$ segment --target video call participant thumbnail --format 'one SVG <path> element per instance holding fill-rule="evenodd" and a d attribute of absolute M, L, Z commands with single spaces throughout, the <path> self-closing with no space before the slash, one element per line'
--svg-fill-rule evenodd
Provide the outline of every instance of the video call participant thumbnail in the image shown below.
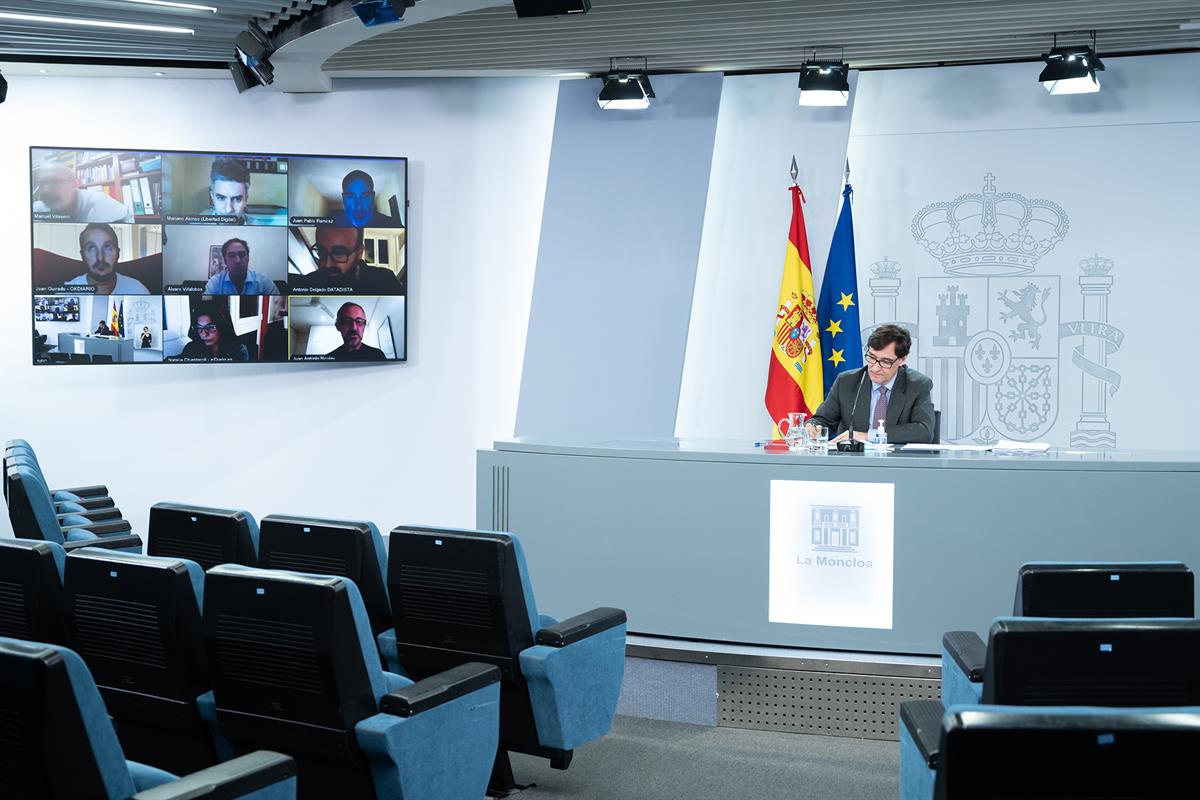
<path fill-rule="evenodd" d="M 205 300 L 191 305 L 191 325 L 189 329 L 189 341 L 184 347 L 178 359 L 192 361 L 216 361 L 244 363 L 249 361 L 249 350 L 238 338 L 229 311 L 229 302 L 224 300 L 214 301 Z"/>
<path fill-rule="evenodd" d="M 339 361 L 384 361 L 388 360 L 383 351 L 364 343 L 363 336 L 369 321 L 363 307 L 353 302 L 346 302 L 339 307 L 335 319 L 335 327 L 342 338 L 343 345 L 326 354 Z"/>
<path fill-rule="evenodd" d="M 309 250 L 316 268 L 313 272 L 300 276 L 290 275 L 292 288 L 315 292 L 349 292 L 371 295 L 396 295 L 405 293 L 405 287 L 391 270 L 366 264 L 363 259 L 364 241 L 363 228 L 333 227 L 318 226 L 315 231 L 315 242 Z"/>
<path fill-rule="evenodd" d="M 236 218 L 238 224 L 245 224 L 246 220 L 245 211 L 250 189 L 251 177 L 244 160 L 226 157 L 213 158 L 210 170 L 209 189 L 210 205 L 199 213 L 206 216 L 227 216 Z"/>
<path fill-rule="evenodd" d="M 95 286 L 95 293 L 102 295 L 133 295 L 150 293 L 146 286 L 136 279 L 119 273 L 117 269 L 121 254 L 118 238 L 113 228 L 105 223 L 91 223 L 84 228 L 79 237 L 80 255 L 84 272 L 64 283 L 69 286 Z"/>
<path fill-rule="evenodd" d="M 208 279 L 203 292 L 206 295 L 277 295 L 279 291 L 273 280 L 265 274 L 249 268 L 250 258 L 250 246 L 244 239 L 234 238 L 224 242 L 221 247 L 221 255 L 225 268 Z"/>
<path fill-rule="evenodd" d="M 64 163 L 46 162 L 35 167 L 33 172 L 34 194 L 32 209 L 36 219 L 38 214 L 66 215 L 61 221 L 76 222 L 134 223 L 133 212 L 123 203 L 101 190 L 85 190 L 79 187 L 79 182 L 74 170 Z"/>
<path fill-rule="evenodd" d="M 374 181 L 371 175 L 362 170 L 352 170 L 344 176 L 342 183 L 342 207 L 334 216 L 334 226 L 361 228 L 370 227 L 392 227 L 401 226 L 400 221 L 378 210 L 376 206 L 376 195 Z"/>

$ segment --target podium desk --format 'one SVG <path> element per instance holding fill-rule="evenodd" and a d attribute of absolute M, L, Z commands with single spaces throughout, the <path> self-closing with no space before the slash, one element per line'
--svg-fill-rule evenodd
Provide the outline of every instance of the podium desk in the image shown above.
<path fill-rule="evenodd" d="M 131 339 L 72 333 L 58 333 L 58 352 L 70 354 L 104 355 L 111 356 L 115 363 L 130 363 L 134 362 L 135 341 Z"/>
<path fill-rule="evenodd" d="M 1180 560 L 1200 570 L 1200 546 L 1195 509 L 1200 498 L 1200 451 L 1059 451 L 1024 457 L 979 453 L 801 455 L 766 453 L 746 442 L 689 440 L 527 439 L 500 441 L 477 453 L 477 528 L 513 531 L 523 546 L 541 610 L 564 617 L 602 605 L 627 609 L 631 633 L 719 642 L 882 653 L 937 654 L 945 630 L 968 629 L 985 634 L 993 617 L 1012 613 L 1018 565 L 1028 561 Z M 863 586 L 887 601 L 890 580 L 890 623 L 815 624 L 771 621 L 772 481 L 781 492 L 834 484 L 856 490 L 861 484 L 892 495 L 891 578 L 873 564 L 879 582 Z M 808 516 L 776 525 L 776 554 L 788 569 L 807 558 L 845 567 L 845 580 L 863 581 L 859 541 L 845 548 L 847 532 L 857 535 L 856 517 L 834 532 L 833 553 L 817 553 L 822 534 Z M 814 592 L 824 585 L 835 595 L 840 586 L 836 571 L 815 583 L 795 570 L 779 587 L 807 597 L 793 612 L 839 619 L 835 603 Z M 853 506 L 830 494 L 833 513 Z M 863 525 L 883 518 L 879 512 L 863 510 Z M 781 541 L 800 548 L 799 555 L 785 552 Z"/>

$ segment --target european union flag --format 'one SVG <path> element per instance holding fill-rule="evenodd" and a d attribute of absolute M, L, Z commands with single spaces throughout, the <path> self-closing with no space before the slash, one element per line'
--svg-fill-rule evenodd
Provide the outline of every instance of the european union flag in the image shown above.
<path fill-rule="evenodd" d="M 824 389 L 827 397 L 834 381 L 841 373 L 864 366 L 860 319 L 860 297 L 858 291 L 851 205 L 852 188 L 848 182 L 843 190 L 843 201 L 827 260 L 818 307 L 818 321 L 820 328 L 821 353 L 824 357 Z"/>

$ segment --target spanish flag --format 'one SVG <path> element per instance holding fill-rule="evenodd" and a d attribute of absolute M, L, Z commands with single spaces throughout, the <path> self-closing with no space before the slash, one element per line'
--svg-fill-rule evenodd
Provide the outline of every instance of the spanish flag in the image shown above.
<path fill-rule="evenodd" d="M 782 280 L 765 396 L 765 406 L 774 422 L 793 411 L 803 411 L 811 415 L 823 400 L 823 377 L 816 304 L 809 251 L 802 209 L 803 195 L 797 185 L 790 188 L 792 195 L 792 215 Z"/>
<path fill-rule="evenodd" d="M 116 298 L 115 297 L 112 301 L 110 330 L 112 336 L 121 336 L 120 332 L 119 317 Z"/>

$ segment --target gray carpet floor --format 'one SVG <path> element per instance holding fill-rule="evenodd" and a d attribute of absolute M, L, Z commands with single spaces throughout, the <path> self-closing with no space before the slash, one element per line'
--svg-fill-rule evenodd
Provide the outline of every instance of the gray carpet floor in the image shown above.
<path fill-rule="evenodd" d="M 578 749 L 568 771 L 552 770 L 545 760 L 517 754 L 512 755 L 514 774 L 519 783 L 536 782 L 537 786 L 514 795 L 515 800 L 562 800 L 580 798 L 591 800 L 785 800 L 895 800 L 899 793 L 897 742 L 892 742 L 723 728 L 618 716 L 609 736 Z"/>

